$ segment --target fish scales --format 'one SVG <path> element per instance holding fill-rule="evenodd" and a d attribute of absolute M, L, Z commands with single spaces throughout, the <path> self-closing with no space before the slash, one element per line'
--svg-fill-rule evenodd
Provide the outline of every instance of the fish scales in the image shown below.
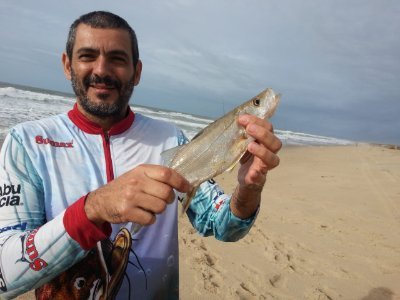
<path fill-rule="evenodd" d="M 192 192 L 188 193 L 183 203 L 183 212 L 187 209 L 200 184 L 234 167 L 247 150 L 247 145 L 255 139 L 247 135 L 244 128 L 238 124 L 237 120 L 240 115 L 245 114 L 250 114 L 265 119 L 272 116 L 280 100 L 280 95 L 275 94 L 273 90 L 269 88 L 252 98 L 209 125 L 200 132 L 187 144 L 168 150 L 162 154 L 168 166 L 175 170 L 189 181 L 193 186 Z"/>
<path fill-rule="evenodd" d="M 230 165 L 232 163 L 227 158 L 232 157 L 231 149 L 235 149 L 237 148 L 232 148 L 225 142 L 232 143 L 232 134 L 237 133 L 231 128 L 233 128 L 232 124 L 224 124 L 225 130 L 212 130 L 219 126 L 222 121 L 227 121 L 223 123 L 232 123 L 232 120 L 225 119 L 218 123 L 212 124 L 209 128 L 210 130 L 197 137 L 196 143 L 187 144 L 187 146 L 182 153 L 182 158 L 178 160 L 171 167 L 187 179 L 191 184 L 195 185 L 209 179 L 211 174 L 215 174 L 224 171 L 226 164 Z M 189 164 L 184 161 L 193 161 Z"/>

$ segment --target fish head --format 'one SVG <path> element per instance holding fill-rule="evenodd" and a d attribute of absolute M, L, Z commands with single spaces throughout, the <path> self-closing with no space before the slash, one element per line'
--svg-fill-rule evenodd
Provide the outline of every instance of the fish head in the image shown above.
<path fill-rule="evenodd" d="M 280 99 L 280 95 L 275 93 L 271 88 L 268 88 L 263 91 L 240 106 L 239 105 L 238 110 L 239 114 L 249 114 L 254 115 L 260 118 L 265 119 L 272 117 L 279 103 Z"/>
<path fill-rule="evenodd" d="M 51 299 L 91 299 L 96 300 L 111 299 L 115 299 L 121 286 L 125 273 L 129 258 L 132 241 L 130 232 L 123 226 L 113 240 L 107 239 L 103 240 L 100 245 L 90 250 L 82 260 L 50 281 L 35 290 L 36 299 L 44 300 Z"/>

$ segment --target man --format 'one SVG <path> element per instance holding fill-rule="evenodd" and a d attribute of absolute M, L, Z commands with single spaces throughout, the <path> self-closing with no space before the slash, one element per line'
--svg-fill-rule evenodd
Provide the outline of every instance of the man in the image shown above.
<path fill-rule="evenodd" d="M 18 125 L 11 130 L 3 145 L 0 158 L 0 296 L 8 298 L 42 286 L 37 293 L 38 298 L 49 299 L 58 296 L 82 298 L 89 296 L 128 297 L 140 299 L 177 298 L 178 283 L 177 203 L 174 190 L 185 193 L 192 188 L 186 180 L 173 170 L 162 166 L 160 152 L 186 142 L 182 132 L 174 126 L 133 113 L 128 103 L 135 86 L 139 84 L 142 68 L 135 33 L 124 19 L 107 12 L 92 12 L 77 19 L 70 28 L 66 50 L 62 57 L 66 77 L 71 80 L 77 101 L 73 109 L 66 114 Z M 236 241 L 246 234 L 255 220 L 267 171 L 277 166 L 279 162 L 277 154 L 282 144 L 273 133 L 271 124 L 253 116 L 242 116 L 239 122 L 256 141 L 250 144 L 238 174 L 238 184 L 233 196 L 224 195 L 215 183 L 207 182 L 202 185 L 188 211 L 188 215 L 194 227 L 204 236 L 213 234 L 219 240 Z M 133 231 L 137 224 L 145 226 L 132 236 L 132 244 L 127 230 L 119 230 L 124 227 Z M 123 280 L 123 272 L 127 272 L 127 279 Z M 115 242 L 105 243 L 109 237 Z M 223 203 L 217 207 L 212 203 Z"/>

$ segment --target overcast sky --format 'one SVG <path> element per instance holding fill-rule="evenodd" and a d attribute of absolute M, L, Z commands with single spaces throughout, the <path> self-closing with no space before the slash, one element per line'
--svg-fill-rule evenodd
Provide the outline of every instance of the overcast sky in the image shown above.
<path fill-rule="evenodd" d="M 108 10 L 125 18 L 136 31 L 139 41 L 140 54 L 144 68 L 140 85 L 136 89 L 131 103 L 209 116 L 215 118 L 269 86 L 282 95 L 281 104 L 272 120 L 275 128 L 362 141 L 400 144 L 400 0 L 368 0 L 286 1 L 248 0 L 173 0 L 109 1 L 62 1 L 0 0 L 0 81 L 8 82 L 67 92 L 72 92 L 69 81 L 64 78 L 61 66 L 61 56 L 70 24 L 81 14 L 94 10 Z"/>

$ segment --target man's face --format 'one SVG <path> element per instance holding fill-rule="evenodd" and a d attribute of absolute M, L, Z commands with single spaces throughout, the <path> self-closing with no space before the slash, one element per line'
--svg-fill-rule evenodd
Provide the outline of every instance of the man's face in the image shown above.
<path fill-rule="evenodd" d="M 93 28 L 84 24 L 80 24 L 77 29 L 75 42 L 71 62 L 67 57 L 63 57 L 67 75 L 71 79 L 73 88 L 78 100 L 78 104 L 88 113 L 95 116 L 116 116 L 125 114 L 127 107 L 135 85 L 139 82 L 141 70 L 141 64 L 134 70 L 131 43 L 129 34 L 126 30 L 118 29 L 109 29 Z"/>

